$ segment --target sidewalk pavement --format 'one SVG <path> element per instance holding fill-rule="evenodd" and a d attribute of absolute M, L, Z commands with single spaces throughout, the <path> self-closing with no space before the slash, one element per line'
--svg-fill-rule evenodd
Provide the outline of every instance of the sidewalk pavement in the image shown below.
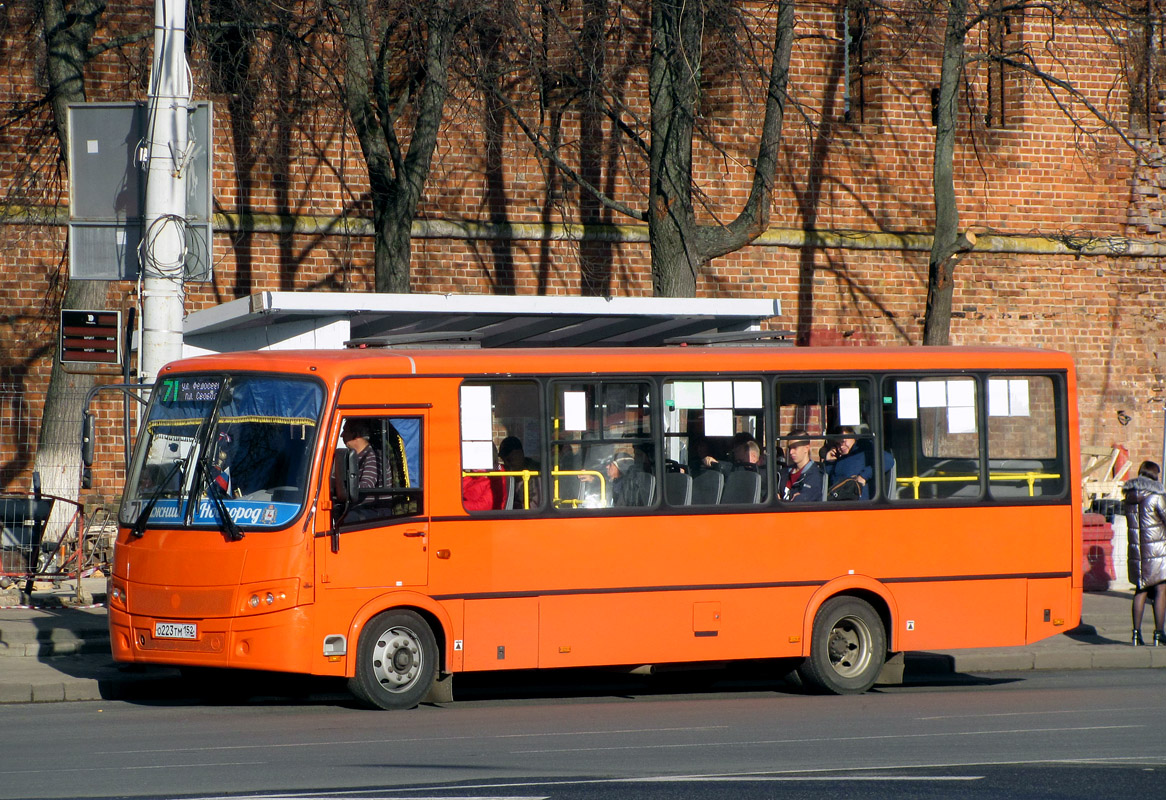
<path fill-rule="evenodd" d="M 190 696 L 191 691 L 174 668 L 115 664 L 109 652 L 104 578 L 85 578 L 78 594 L 76 581 L 34 590 L 31 606 L 5 607 L 0 594 L 0 703 L 54 702 L 77 700 L 173 698 Z M 1072 669 L 1117 669 L 1166 667 L 1166 647 L 1132 647 L 1129 642 L 1131 593 L 1127 591 L 1088 592 L 1084 595 L 1082 623 L 1067 633 L 1026 646 L 908 653 L 891 666 L 900 668 L 906 681 L 933 680 L 957 674 Z M 1148 608 L 1142 635 L 1150 641 L 1153 617 Z"/>

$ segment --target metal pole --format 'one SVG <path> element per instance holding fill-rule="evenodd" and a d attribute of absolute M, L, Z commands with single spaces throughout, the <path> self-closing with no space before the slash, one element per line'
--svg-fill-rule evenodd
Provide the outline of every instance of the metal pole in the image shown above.
<path fill-rule="evenodd" d="M 148 140 L 146 144 L 146 193 L 141 258 L 143 277 L 142 298 L 142 336 L 138 378 L 144 383 L 152 383 L 164 364 L 181 357 L 186 233 L 186 185 L 184 172 L 188 161 L 188 110 L 191 92 L 185 55 L 185 30 L 186 0 L 155 0 L 154 54 L 148 103 Z"/>
<path fill-rule="evenodd" d="M 1163 408 L 1163 433 L 1162 456 L 1159 465 L 1161 468 L 1166 469 L 1166 398 L 1164 396 L 1162 410 Z"/>

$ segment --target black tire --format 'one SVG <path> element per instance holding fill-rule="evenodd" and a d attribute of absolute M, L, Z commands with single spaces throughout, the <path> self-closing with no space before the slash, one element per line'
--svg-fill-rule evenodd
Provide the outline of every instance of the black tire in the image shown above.
<path fill-rule="evenodd" d="M 401 610 L 382 613 L 370 621 L 361 633 L 357 650 L 355 674 L 348 682 L 350 692 L 371 707 L 388 710 L 408 709 L 417 706 L 430 690 L 437 676 L 438 651 L 434 635 L 429 625 L 416 612 Z"/>
<path fill-rule="evenodd" d="M 884 664 L 887 651 L 887 638 L 882 621 L 870 604 L 856 597 L 838 596 L 826 601 L 819 609 L 814 620 L 809 656 L 798 669 L 798 673 L 810 688 L 831 694 L 857 694 L 867 691 L 876 681 Z"/>

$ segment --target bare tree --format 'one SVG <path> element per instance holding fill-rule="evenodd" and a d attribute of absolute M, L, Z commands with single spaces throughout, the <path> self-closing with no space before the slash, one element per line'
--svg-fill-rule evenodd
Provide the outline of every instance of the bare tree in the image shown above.
<path fill-rule="evenodd" d="M 339 21 L 344 57 L 342 85 L 344 103 L 367 163 L 375 238 L 375 287 L 380 292 L 409 292 L 411 227 L 428 175 L 439 132 L 448 91 L 448 68 L 453 41 L 467 19 L 460 0 L 428 0 L 422 4 L 411 0 L 333 0 L 331 11 Z"/>
<path fill-rule="evenodd" d="M 1124 144 L 1139 162 L 1147 157 L 1131 133 L 1126 117 L 1131 103 L 1120 109 L 1105 107 L 1073 82 L 1054 52 L 1055 28 L 1066 21 L 1103 32 L 1116 53 L 1123 54 L 1126 85 L 1118 88 L 1121 93 L 1148 104 L 1157 71 L 1155 60 L 1155 31 L 1160 27 L 1152 6 L 1116 0 L 1015 0 L 948 0 L 943 42 L 940 84 L 934 96 L 935 139 L 933 173 L 935 228 L 930 258 L 923 345 L 944 345 L 950 342 L 950 325 L 956 266 L 975 246 L 975 235 L 960 231 L 958 204 L 954 183 L 955 146 L 961 117 L 960 87 L 970 83 L 966 70 L 972 64 L 987 64 L 996 69 L 995 75 L 1002 76 L 1005 69 L 1028 76 L 1047 92 L 1082 140 L 1100 146 L 1103 133 Z M 988 46 L 969 56 L 966 46 L 970 33 L 985 26 L 1007 29 L 1010 18 L 1033 12 L 1050 21 L 1051 31 L 1046 41 L 1021 39 L 1006 46 L 1001 35 L 989 31 Z M 1125 46 L 1128 31 L 1142 24 L 1146 26 L 1148 46 L 1131 54 Z M 1062 71 L 1055 73 L 1044 65 L 1050 61 Z M 1148 127 L 1151 111 L 1142 112 Z M 998 91 L 1003 91 L 1003 79 L 998 77 Z M 975 115 L 967 112 L 966 119 L 975 120 Z M 974 144 L 976 131 L 968 132 Z"/>
<path fill-rule="evenodd" d="M 558 100 L 583 103 L 586 116 L 601 107 L 611 129 L 623 136 L 628 147 L 647 161 L 648 185 L 642 189 L 645 205 L 639 208 L 615 197 L 608 187 L 600 186 L 588 164 L 574 165 L 554 134 L 523 115 L 519 103 L 508 97 L 503 104 L 542 155 L 558 171 L 609 210 L 648 224 L 652 261 L 652 285 L 655 296 L 694 296 L 699 272 L 711 260 L 746 246 L 768 227 L 783 120 L 787 103 L 788 72 L 795 27 L 793 0 L 778 0 L 764 71 L 764 117 L 758 139 L 749 195 L 736 217 L 727 223 L 703 221 L 698 212 L 705 198 L 693 172 L 693 138 L 705 134 L 705 61 L 714 31 L 719 35 L 714 47 L 747 51 L 746 43 L 757 31 L 731 0 L 650 0 L 648 17 L 651 39 L 647 73 L 650 117 L 645 126 L 619 94 L 608 86 L 600 99 L 595 77 L 604 67 L 598 63 L 574 63 L 575 74 L 562 70 L 552 81 L 540 75 L 534 83 L 559 85 Z M 579 54 L 594 53 L 596 14 L 619 18 L 599 2 L 585 3 L 582 37 L 572 48 Z M 541 18 L 569 32 L 572 25 L 559 19 L 560 2 L 541 2 Z M 543 93 L 544 104 L 557 98 Z M 647 127 L 647 141 L 639 134 Z M 591 139 L 583 147 L 593 147 Z"/>
<path fill-rule="evenodd" d="M 962 78 L 967 30 L 967 0 L 950 0 L 944 41 L 940 82 L 936 100 L 935 119 L 936 126 L 933 168 L 933 194 L 935 206 L 935 228 L 929 260 L 928 285 L 923 345 L 945 345 L 949 343 L 950 324 L 953 292 L 953 275 L 961 253 L 966 252 L 970 246 L 966 237 L 961 237 L 953 173 L 954 155 L 958 110 L 957 105 L 959 84 Z"/>
<path fill-rule="evenodd" d="M 648 221 L 652 252 L 654 294 L 658 296 L 694 296 L 698 270 L 712 259 L 740 249 L 763 233 L 768 225 L 785 106 L 789 63 L 794 33 L 794 5 L 792 0 L 782 0 L 778 11 L 763 124 L 749 197 L 739 215 L 725 226 L 697 223 L 693 200 L 692 146 L 701 83 L 702 39 L 706 25 L 706 3 L 681 0 L 654 0 L 652 7 L 652 50 L 649 78 L 651 103 L 650 202 Z"/>
<path fill-rule="evenodd" d="M 46 47 L 48 86 L 46 98 L 51 108 L 53 124 L 59 145 L 59 166 L 64 170 L 69 149 L 68 126 L 68 105 L 86 100 L 84 70 L 92 55 L 90 48 L 95 30 L 106 5 L 105 0 L 41 0 L 40 10 Z M 88 373 L 71 373 L 64 370 L 60 361 L 60 353 L 56 351 L 46 397 L 35 464 L 46 492 L 75 499 L 79 492 L 80 463 L 79 430 L 85 396 L 95 383 L 95 376 Z M 60 306 L 66 309 L 103 308 L 107 299 L 107 283 L 103 281 L 68 280 Z"/>

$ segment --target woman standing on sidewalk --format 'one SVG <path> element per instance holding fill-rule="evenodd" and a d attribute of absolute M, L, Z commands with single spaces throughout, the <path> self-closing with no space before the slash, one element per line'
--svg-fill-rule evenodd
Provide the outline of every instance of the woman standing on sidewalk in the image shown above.
<path fill-rule="evenodd" d="M 1155 646 L 1166 645 L 1166 634 L 1162 631 L 1166 614 L 1166 489 L 1160 481 L 1160 469 L 1157 463 L 1145 460 L 1139 467 L 1138 476 L 1124 484 L 1126 514 L 1128 525 L 1128 560 L 1129 580 L 1135 587 L 1132 608 L 1132 642 L 1134 646 L 1144 645 L 1140 629 L 1147 597 L 1152 593 L 1154 624 L 1153 642 Z"/>

